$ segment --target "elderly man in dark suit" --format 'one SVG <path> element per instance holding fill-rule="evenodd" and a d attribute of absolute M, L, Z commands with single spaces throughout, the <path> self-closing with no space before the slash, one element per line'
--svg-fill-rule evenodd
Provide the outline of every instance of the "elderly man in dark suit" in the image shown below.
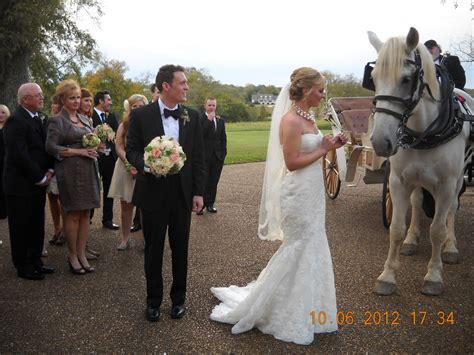
<path fill-rule="evenodd" d="M 460 62 L 459 58 L 448 53 L 442 54 L 442 50 L 439 44 L 434 40 L 427 40 L 424 44 L 431 54 L 436 65 L 444 66 L 450 75 L 454 83 L 456 88 L 463 90 L 466 82 L 465 72 Z"/>
<path fill-rule="evenodd" d="M 132 111 L 127 137 L 126 150 L 127 161 L 138 170 L 132 203 L 140 208 L 142 216 L 142 225 L 145 241 L 145 270 L 147 285 L 147 299 L 146 318 L 151 322 L 159 319 L 163 293 L 162 263 L 165 238 L 167 231 L 171 250 L 173 280 L 170 294 L 172 305 L 171 318 L 181 318 L 185 313 L 185 303 L 187 276 L 188 250 L 191 216 L 191 211 L 199 211 L 203 205 L 204 164 L 201 126 L 198 113 L 181 105 L 186 99 L 188 84 L 184 68 L 180 66 L 166 65 L 160 68 L 156 78 L 156 83 L 161 95 L 158 101 Z M 186 157 L 184 165 L 178 174 L 159 177 L 151 174 L 144 161 L 144 149 L 155 137 L 164 135 L 174 137 L 182 147 Z"/>
<path fill-rule="evenodd" d="M 119 226 L 113 222 L 113 198 L 109 198 L 108 194 L 117 158 L 117 156 L 114 143 L 107 141 L 106 146 L 107 150 L 105 154 L 101 153 L 98 160 L 100 174 L 102 179 L 103 189 L 103 208 L 102 221 L 103 227 L 114 230 L 118 230 Z M 110 108 L 112 104 L 112 100 L 108 91 L 98 91 L 94 97 L 94 107 L 92 116 L 93 122 L 93 126 L 95 127 L 101 124 L 106 123 L 116 132 L 118 128 L 118 122 L 116 116 L 112 113 L 110 113 Z"/>
<path fill-rule="evenodd" d="M 224 120 L 220 117 L 216 115 L 217 101 L 214 97 L 209 97 L 204 101 L 205 112 L 201 116 L 201 120 L 203 135 L 203 139 L 205 158 L 205 165 L 206 179 L 204 199 L 204 206 L 202 210 L 197 213 L 201 216 L 206 208 L 208 212 L 217 213 L 217 210 L 214 205 L 216 197 L 217 188 L 227 152 L 227 140 Z"/>
<path fill-rule="evenodd" d="M 18 100 L 19 106 L 5 124 L 3 132 L 5 147 L 5 155 L 3 181 L 8 215 L 8 220 L 11 244 L 12 260 L 17 271 L 18 277 L 33 280 L 43 280 L 45 274 L 53 273 L 55 269 L 43 265 L 41 258 L 44 239 L 46 188 L 54 174 L 53 165 L 53 159 L 45 150 L 46 133 L 38 113 L 43 108 L 44 97 L 40 86 L 34 83 L 27 83 L 20 86 L 18 93 Z"/>

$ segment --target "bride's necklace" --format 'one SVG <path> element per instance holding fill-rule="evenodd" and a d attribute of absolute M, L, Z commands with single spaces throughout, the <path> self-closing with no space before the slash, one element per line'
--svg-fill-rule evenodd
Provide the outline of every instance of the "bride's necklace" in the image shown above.
<path fill-rule="evenodd" d="M 295 109 L 296 114 L 304 119 L 312 122 L 315 123 L 315 115 L 313 111 L 306 111 L 299 106 L 295 104 L 293 104 L 293 106 Z"/>

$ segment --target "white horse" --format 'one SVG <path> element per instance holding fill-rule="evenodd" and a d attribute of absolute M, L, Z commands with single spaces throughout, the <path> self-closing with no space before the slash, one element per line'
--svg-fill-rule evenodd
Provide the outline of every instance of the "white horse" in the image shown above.
<path fill-rule="evenodd" d="M 421 213 L 421 188 L 426 189 L 435 199 L 435 213 L 430 229 L 432 253 L 424 279 L 421 293 L 429 295 L 439 295 L 443 290 L 441 250 L 450 262 L 456 262 L 458 253 L 454 231 L 455 214 L 458 207 L 458 195 L 463 183 L 464 153 L 469 141 L 469 122 L 458 121 L 456 126 L 459 134 L 439 145 L 433 144 L 427 148 L 425 144 L 436 143 L 436 137 L 429 134 L 437 124 L 438 115 L 442 117 L 448 101 L 443 98 L 448 90 L 438 82 L 432 57 L 423 44 L 419 44 L 419 35 L 416 29 L 411 28 L 406 38 L 391 38 L 384 43 L 373 32 L 369 32 L 369 40 L 379 54 L 372 75 L 376 90 L 376 105 L 375 120 L 371 140 L 377 155 L 390 157 L 391 169 L 389 183 L 393 207 L 393 213 L 390 228 L 390 245 L 387 259 L 382 274 L 376 279 L 375 292 L 382 295 L 392 294 L 396 289 L 396 273 L 400 266 L 399 255 L 402 243 L 406 235 L 406 214 L 411 200 L 413 209 L 412 220 L 404 245 L 409 254 L 417 243 L 419 233 L 419 217 Z M 462 91 L 458 91 L 465 97 L 469 107 L 473 107 L 472 98 Z"/>

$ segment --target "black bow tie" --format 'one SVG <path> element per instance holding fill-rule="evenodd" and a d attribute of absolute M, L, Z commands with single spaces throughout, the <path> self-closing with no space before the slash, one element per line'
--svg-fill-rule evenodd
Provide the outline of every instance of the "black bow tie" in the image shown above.
<path fill-rule="evenodd" d="M 164 114 L 165 118 L 169 118 L 167 117 L 171 116 L 176 120 L 178 120 L 180 117 L 180 112 L 179 108 L 174 110 L 169 110 L 165 108 L 164 110 Z"/>

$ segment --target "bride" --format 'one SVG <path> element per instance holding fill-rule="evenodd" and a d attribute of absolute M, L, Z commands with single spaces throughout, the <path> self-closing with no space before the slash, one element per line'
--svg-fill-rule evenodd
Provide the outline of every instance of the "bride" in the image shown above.
<path fill-rule="evenodd" d="M 304 67 L 295 70 L 291 76 L 291 83 L 284 87 L 280 93 L 273 112 L 259 219 L 259 238 L 267 240 L 282 240 L 282 244 L 257 279 L 244 287 L 231 286 L 210 288 L 212 292 L 222 303 L 216 306 L 211 313 L 211 320 L 233 324 L 232 333 L 237 334 L 256 328 L 281 340 L 306 345 L 312 343 L 315 334 L 337 331 L 335 286 L 333 267 L 325 230 L 325 198 L 321 165 L 320 161 L 328 151 L 343 146 L 347 140 L 343 135 L 323 136 L 316 126 L 314 114 L 309 108 L 317 106 L 325 96 L 326 79 L 315 69 Z"/>

